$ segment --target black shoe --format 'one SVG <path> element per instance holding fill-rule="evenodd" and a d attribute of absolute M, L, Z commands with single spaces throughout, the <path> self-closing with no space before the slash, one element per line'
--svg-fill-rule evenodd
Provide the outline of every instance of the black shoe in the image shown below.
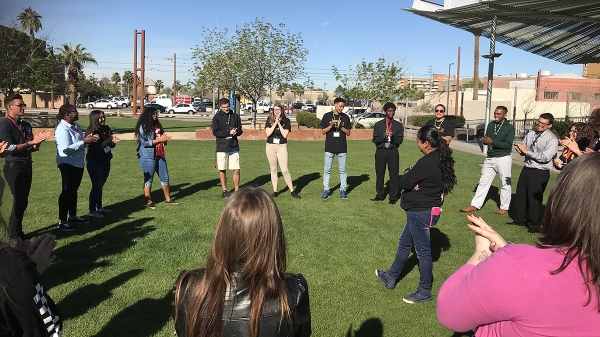
<path fill-rule="evenodd" d="M 381 197 L 376 196 L 372 198 L 371 197 L 370 201 L 381 201 L 385 200 L 385 198 L 381 198 Z"/>
<path fill-rule="evenodd" d="M 389 202 L 389 204 L 396 204 L 397 202 L 397 200 L 390 199 Z"/>
<path fill-rule="evenodd" d="M 72 217 L 68 218 L 68 222 L 81 223 L 89 223 L 89 221 L 81 217 L 75 216 L 76 217 Z"/>
<path fill-rule="evenodd" d="M 519 223 L 519 222 L 512 220 L 514 221 L 506 222 L 507 226 L 508 225 L 525 226 L 525 224 L 521 223 Z"/>
<path fill-rule="evenodd" d="M 179 203 L 177 202 L 173 199 L 170 200 L 165 202 L 167 204 L 173 205 L 177 205 Z"/>
<path fill-rule="evenodd" d="M 540 233 L 540 226 L 538 225 L 529 224 L 527 225 L 528 231 L 526 232 L 531 233 Z"/>
<path fill-rule="evenodd" d="M 279 192 L 275 191 L 272 193 L 272 197 L 274 198 L 278 196 L 279 194 Z"/>
<path fill-rule="evenodd" d="M 222 198 L 225 199 L 229 198 L 230 194 L 227 190 L 224 190 L 222 193 Z"/>
<path fill-rule="evenodd" d="M 300 195 L 295 191 L 292 191 L 291 194 L 291 196 L 297 199 L 301 199 Z"/>

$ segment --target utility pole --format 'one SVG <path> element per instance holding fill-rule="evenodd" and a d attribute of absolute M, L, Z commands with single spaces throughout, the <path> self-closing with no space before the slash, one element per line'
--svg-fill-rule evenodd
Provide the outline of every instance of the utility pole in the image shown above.
<path fill-rule="evenodd" d="M 492 96 L 492 88 L 494 72 L 494 59 L 501 56 L 503 54 L 495 52 L 496 29 L 497 23 L 497 16 L 494 16 L 493 18 L 490 37 L 490 55 L 483 55 L 482 57 L 489 59 L 488 72 L 488 83 L 486 101 L 485 122 L 484 127 L 487 127 L 490 121 L 491 104 Z M 484 145 L 483 149 L 483 153 L 487 154 L 488 147 Z"/>
<path fill-rule="evenodd" d="M 145 30 L 138 31 L 134 29 L 134 63 L 133 80 L 133 84 L 132 117 L 137 118 L 139 117 L 138 110 L 143 113 L 143 97 L 145 78 Z M 140 74 L 140 78 L 142 90 L 142 97 L 138 97 L 139 92 L 138 88 L 139 84 L 137 80 L 138 76 L 138 71 Z M 140 65 L 138 68 L 138 35 L 140 35 L 141 53 L 139 61 Z"/>
<path fill-rule="evenodd" d="M 458 47 L 457 67 L 456 75 L 456 79 L 455 92 L 456 92 L 455 97 L 455 116 L 459 115 L 458 114 L 458 96 L 460 84 L 460 79 L 459 81 L 460 75 L 460 57 L 461 47 Z M 461 107 L 462 105 L 462 99 L 461 101 Z"/>
<path fill-rule="evenodd" d="M 433 78 L 433 70 L 431 64 L 428 68 L 430 80 L 429 81 L 429 92 L 433 91 L 432 90 Z"/>
<path fill-rule="evenodd" d="M 176 53 L 174 53 L 174 59 L 173 57 L 174 63 L 174 76 L 173 93 L 173 105 L 176 105 L 177 87 L 176 70 Z"/>
<path fill-rule="evenodd" d="M 450 63 L 449 66 L 448 74 L 447 85 L 447 91 L 446 95 L 447 97 L 446 112 L 448 111 L 449 107 L 449 103 L 450 85 L 451 67 L 454 63 Z"/>

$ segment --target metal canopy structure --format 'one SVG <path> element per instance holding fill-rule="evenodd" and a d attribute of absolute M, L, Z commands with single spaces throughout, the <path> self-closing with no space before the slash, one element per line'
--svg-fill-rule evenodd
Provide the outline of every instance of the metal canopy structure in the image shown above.
<path fill-rule="evenodd" d="M 446 2 L 458 5 L 454 7 L 445 6 L 422 0 L 414 0 L 413 8 L 404 9 L 412 13 L 459 28 L 484 37 L 491 38 L 491 21 L 497 16 L 496 40 L 505 44 L 566 64 L 579 64 L 600 62 L 600 3 L 592 0 L 446 0 Z"/>

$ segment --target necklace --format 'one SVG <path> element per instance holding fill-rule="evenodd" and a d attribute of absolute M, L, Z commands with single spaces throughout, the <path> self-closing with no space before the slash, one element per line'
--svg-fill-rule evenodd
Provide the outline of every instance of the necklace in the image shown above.
<path fill-rule="evenodd" d="M 442 119 L 438 125 L 436 120 L 434 120 L 434 125 L 436 129 L 439 129 L 444 121 L 445 119 L 446 118 L 442 118 Z"/>

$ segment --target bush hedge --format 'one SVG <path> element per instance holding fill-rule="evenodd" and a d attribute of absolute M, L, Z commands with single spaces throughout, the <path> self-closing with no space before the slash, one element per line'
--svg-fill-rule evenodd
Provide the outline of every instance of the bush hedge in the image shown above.
<path fill-rule="evenodd" d="M 321 120 L 311 113 L 306 111 L 301 111 L 297 113 L 296 117 L 296 121 L 299 125 L 304 126 L 311 128 L 320 128 L 320 124 Z"/>
<path fill-rule="evenodd" d="M 417 116 L 410 116 L 409 121 L 411 125 L 419 126 L 420 127 L 424 126 L 426 122 L 430 120 L 435 118 L 435 115 L 419 115 Z M 447 118 L 453 123 L 456 128 L 460 128 L 464 127 L 465 122 L 465 118 L 460 116 L 448 115 L 444 117 Z"/>

